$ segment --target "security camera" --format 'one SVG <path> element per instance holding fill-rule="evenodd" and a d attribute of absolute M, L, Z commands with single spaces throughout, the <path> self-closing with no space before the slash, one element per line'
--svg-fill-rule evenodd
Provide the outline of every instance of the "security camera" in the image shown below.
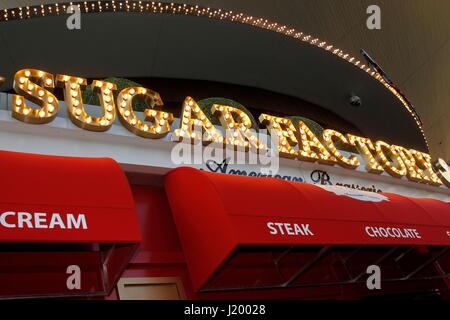
<path fill-rule="evenodd" d="M 357 106 L 357 107 L 362 105 L 362 101 L 360 97 L 356 95 L 354 95 L 352 94 L 349 101 L 352 106 Z"/>

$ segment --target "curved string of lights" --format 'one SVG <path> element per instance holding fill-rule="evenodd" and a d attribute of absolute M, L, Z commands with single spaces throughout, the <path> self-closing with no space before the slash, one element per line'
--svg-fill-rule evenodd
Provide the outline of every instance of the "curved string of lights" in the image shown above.
<path fill-rule="evenodd" d="M 384 80 L 382 76 L 361 61 L 340 49 L 317 38 L 284 25 L 261 18 L 254 17 L 243 13 L 237 13 L 220 9 L 213 9 L 196 5 L 129 0 L 105 0 L 100 1 L 84 1 L 70 2 L 21 7 L 5 9 L 0 14 L 0 22 L 25 19 L 55 15 L 66 14 L 69 6 L 77 6 L 81 12 L 88 13 L 117 12 L 132 12 L 158 14 L 173 14 L 206 17 L 213 19 L 232 21 L 268 30 L 282 34 L 325 50 L 364 71 L 385 86 L 399 100 L 415 121 L 419 129 L 428 148 L 428 143 L 422 127 L 422 123 L 417 113 L 413 107 L 401 93 L 393 86 Z"/>

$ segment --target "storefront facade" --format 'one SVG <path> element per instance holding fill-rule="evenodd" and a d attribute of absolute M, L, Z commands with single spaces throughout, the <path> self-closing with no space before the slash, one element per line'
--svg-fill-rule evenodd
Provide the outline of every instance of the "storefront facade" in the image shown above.
<path fill-rule="evenodd" d="M 429 157 L 419 119 L 404 96 L 370 68 L 306 35 L 282 44 L 301 50 L 306 65 L 318 60 L 318 70 L 299 80 L 305 93 L 302 101 L 312 106 L 307 120 L 287 103 L 280 107 L 276 105 L 300 89 L 289 85 L 292 76 L 285 65 L 280 64 L 287 88 L 282 93 L 268 81 L 211 70 L 213 76 L 204 74 L 198 61 L 199 74 L 180 64 L 171 75 L 169 68 L 140 77 L 153 86 L 129 86 L 118 90 L 116 83 L 107 81 L 103 64 L 83 73 L 93 62 L 81 59 L 59 71 L 58 64 L 39 56 L 37 67 L 25 66 L 5 73 L 8 90 L 0 95 L 0 167 L 2 171 L 0 224 L 1 260 L 0 268 L 0 298 L 57 297 L 113 299 L 347 299 L 433 293 L 441 298 L 449 298 L 450 252 L 450 171 L 444 160 Z M 253 106 L 251 111 L 223 101 L 242 101 L 252 89 L 246 87 L 252 80 L 257 87 L 278 92 L 273 105 Z M 161 16 L 174 24 L 210 23 L 180 9 L 162 7 L 161 12 L 149 10 L 145 16 L 150 22 Z M 330 101 L 350 92 L 343 82 L 359 86 L 367 109 L 333 109 Z M 198 86 L 202 91 L 185 94 L 183 87 L 196 88 L 190 81 L 228 82 L 231 76 L 238 77 L 236 92 L 225 91 L 220 84 Z M 369 290 L 367 268 L 373 264 L 381 269 L 382 289 Z M 98 97 L 99 105 L 91 105 L 81 98 L 88 84 Z M 270 31 L 269 37 L 296 37 L 296 33 L 258 26 Z M 327 79 L 318 89 L 322 70 L 331 67 L 338 77 Z M 164 84 L 171 92 L 174 104 L 165 104 L 165 96 L 155 84 Z M 333 126 L 316 132 L 308 119 Z M 205 106 L 202 102 L 215 95 L 220 89 L 220 99 Z M 9 10 L 10 22 L 4 19 L 0 24 L 20 23 Z M 137 112 L 136 103 L 143 100 L 149 107 Z M 211 11 L 212 29 L 220 19 Z M 313 118 L 314 110 L 332 120 Z M 102 16 L 97 4 L 90 17 Z M 383 116 L 371 106 L 381 105 Z M 249 24 L 242 16 L 237 23 Z M 197 57 L 189 56 L 186 61 L 196 61 Z M 78 51 L 70 54 L 74 62 Z"/>

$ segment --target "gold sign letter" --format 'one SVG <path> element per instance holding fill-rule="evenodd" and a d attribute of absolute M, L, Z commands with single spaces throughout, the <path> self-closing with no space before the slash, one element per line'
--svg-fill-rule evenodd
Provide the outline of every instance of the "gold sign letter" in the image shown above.
<path fill-rule="evenodd" d="M 299 147 L 299 153 L 298 158 L 301 160 L 314 162 L 317 161 L 327 164 L 332 164 L 336 163 L 336 159 L 332 156 L 320 142 L 319 140 L 313 133 L 304 123 L 303 121 L 299 121 L 298 125 L 299 129 L 297 132 L 297 136 L 301 143 Z"/>
<path fill-rule="evenodd" d="M 440 158 L 434 163 L 436 170 L 436 172 L 438 176 L 445 185 L 450 188 L 450 169 L 446 162 L 442 159 Z"/>
<path fill-rule="evenodd" d="M 268 147 L 257 139 L 255 132 L 252 132 L 252 122 L 249 116 L 243 110 L 229 106 L 214 104 L 211 109 L 212 113 L 218 116 L 221 123 L 226 133 L 226 143 L 236 146 L 255 149 L 267 151 Z"/>
<path fill-rule="evenodd" d="M 377 158 L 387 173 L 394 177 L 401 178 L 407 174 L 407 169 L 400 156 L 396 149 L 391 147 L 390 145 L 383 141 L 377 141 L 375 145 L 376 152 L 377 154 Z"/>
<path fill-rule="evenodd" d="M 350 144 L 356 147 L 361 156 L 364 158 L 366 171 L 373 173 L 380 174 L 384 171 L 382 166 L 380 166 L 373 156 L 372 151 L 375 152 L 375 148 L 372 143 L 370 139 L 356 136 L 347 133 L 346 137 Z"/>
<path fill-rule="evenodd" d="M 56 116 L 59 108 L 59 102 L 53 94 L 44 88 L 54 88 L 54 82 L 53 75 L 40 70 L 30 69 L 24 69 L 19 71 L 15 75 L 13 87 L 18 95 L 13 95 L 12 100 L 12 116 L 18 120 L 29 123 L 40 124 L 51 122 Z M 27 105 L 24 98 L 25 98 L 38 105 L 41 108 L 32 108 Z"/>
<path fill-rule="evenodd" d="M 224 139 L 220 131 L 215 128 L 214 126 L 195 101 L 195 100 L 190 97 L 186 97 L 183 103 L 183 108 L 182 110 L 179 129 L 175 129 L 172 137 L 172 141 L 179 141 L 183 139 L 190 139 L 191 143 L 195 143 L 202 140 L 205 143 L 214 142 L 219 143 L 223 143 Z M 195 127 L 197 126 L 203 130 L 200 132 L 195 132 Z M 205 136 L 203 138 L 203 131 Z"/>
<path fill-rule="evenodd" d="M 323 142 L 333 156 L 336 158 L 339 165 L 346 168 L 353 169 L 357 168 L 360 164 L 360 162 L 356 156 L 352 155 L 348 158 L 343 155 L 337 149 L 334 144 L 333 139 L 334 137 L 341 141 L 341 142 L 345 144 L 349 144 L 348 140 L 346 139 L 344 135 L 337 131 L 330 129 L 325 129 L 322 135 L 323 137 Z"/>
<path fill-rule="evenodd" d="M 108 130 L 112 125 L 115 119 L 115 110 L 113 94 L 113 90 L 116 90 L 116 85 L 111 83 L 94 80 L 93 84 L 95 92 L 99 93 L 100 97 L 101 106 L 103 110 L 103 116 L 99 117 L 93 117 L 86 112 L 82 98 L 82 94 L 81 90 L 85 88 L 87 83 L 85 78 L 83 78 L 65 75 L 57 75 L 56 80 L 58 86 L 63 88 L 65 100 L 67 107 L 69 116 L 72 122 L 79 127 L 86 130 L 100 132 Z"/>
<path fill-rule="evenodd" d="M 391 148 L 394 148 L 401 158 L 406 167 L 407 171 L 406 177 L 411 181 L 424 183 L 428 183 L 429 179 L 428 178 L 424 173 L 417 165 L 414 157 L 410 151 L 406 148 L 401 146 L 393 145 L 392 144 Z"/>
<path fill-rule="evenodd" d="M 121 122 L 128 130 L 141 137 L 157 139 L 161 138 L 167 135 L 170 130 L 170 126 L 173 121 L 173 114 L 153 109 L 156 107 L 161 107 L 163 103 L 158 93 L 142 87 L 130 87 L 122 90 L 119 94 L 117 100 L 117 107 L 119 111 L 119 118 Z M 139 119 L 136 115 L 133 109 L 133 100 L 136 96 L 140 96 L 150 103 L 151 109 L 144 109 L 145 120 L 153 123 L 150 126 Z"/>
<path fill-rule="evenodd" d="M 442 182 L 436 174 L 433 169 L 433 167 L 431 161 L 431 157 L 429 154 L 425 153 L 412 149 L 410 149 L 411 154 L 414 156 L 417 165 L 422 171 L 423 169 L 424 177 L 428 184 L 438 186 L 442 185 Z"/>
<path fill-rule="evenodd" d="M 292 147 L 298 144 L 297 139 L 295 135 L 296 130 L 291 120 L 284 118 L 272 116 L 265 114 L 261 114 L 259 118 L 260 123 L 264 125 L 268 128 L 270 133 L 272 137 L 272 141 L 277 143 L 277 150 L 280 157 L 291 158 L 297 158 L 298 152 Z"/>

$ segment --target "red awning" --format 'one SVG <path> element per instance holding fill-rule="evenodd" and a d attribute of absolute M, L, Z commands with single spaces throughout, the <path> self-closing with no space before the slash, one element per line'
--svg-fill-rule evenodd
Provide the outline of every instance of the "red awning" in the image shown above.
<path fill-rule="evenodd" d="M 252 279 L 255 272 L 250 266 L 254 261 L 262 266 L 264 261 L 278 265 L 277 259 L 288 253 L 297 252 L 294 260 L 307 257 L 295 248 L 308 246 L 311 251 L 308 256 L 314 260 L 325 256 L 324 248 L 337 247 L 344 248 L 370 245 L 371 250 L 378 246 L 401 250 L 393 253 L 397 258 L 412 247 L 416 249 L 425 246 L 442 247 L 445 252 L 435 248 L 429 249 L 427 258 L 441 259 L 450 244 L 450 204 L 439 200 L 410 198 L 390 193 L 371 193 L 334 186 L 320 186 L 304 183 L 291 182 L 279 179 L 236 176 L 211 173 L 189 168 L 177 168 L 166 175 L 165 186 L 195 287 L 201 289 L 227 286 L 226 281 L 217 280 L 217 276 L 226 266 L 234 270 L 227 273 L 236 279 L 240 277 L 249 281 L 260 281 L 262 286 L 271 286 L 277 282 L 273 279 L 264 284 L 262 280 Z M 392 249 L 381 249 L 376 257 L 381 257 Z M 251 283 L 250 287 L 259 287 L 258 283 Z M 280 280 L 279 284 L 286 285 L 286 281 Z M 406 275 L 395 275 L 400 279 Z M 355 278 L 350 275 L 347 280 Z"/>
<path fill-rule="evenodd" d="M 99 159 L 52 156 L 0 151 L 0 296 L 9 297 L 13 296 L 106 294 L 113 286 L 140 241 L 140 233 L 132 196 L 127 179 L 118 164 L 112 159 Z M 81 270 L 81 289 L 68 289 L 66 282 L 68 276 L 66 268 L 70 265 L 78 265 Z"/>

